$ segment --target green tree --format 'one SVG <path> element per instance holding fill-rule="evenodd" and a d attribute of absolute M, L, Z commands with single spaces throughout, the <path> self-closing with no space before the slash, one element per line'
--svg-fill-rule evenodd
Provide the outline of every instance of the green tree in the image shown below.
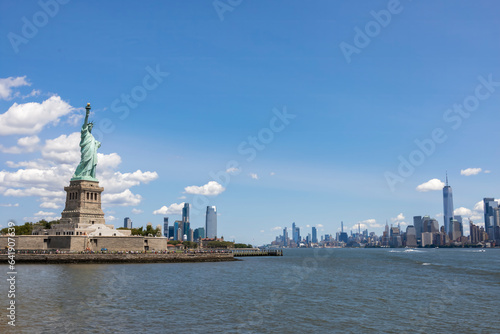
<path fill-rule="evenodd" d="M 33 230 L 33 223 L 29 222 L 27 222 L 23 225 L 17 225 L 13 226 L 15 231 L 15 235 L 31 235 Z M 6 234 L 9 233 L 9 227 L 5 228 L 0 231 L 2 234 Z"/>
<path fill-rule="evenodd" d="M 250 244 L 236 243 L 234 244 L 234 248 L 252 248 L 254 247 Z"/>
<path fill-rule="evenodd" d="M 199 247 L 197 246 L 199 245 L 195 242 L 189 241 L 184 241 L 183 244 L 186 248 L 191 249 Z"/>
<path fill-rule="evenodd" d="M 225 248 L 225 249 L 234 247 L 234 243 L 233 242 L 223 241 L 211 241 L 207 243 L 207 247 L 210 248 Z"/>

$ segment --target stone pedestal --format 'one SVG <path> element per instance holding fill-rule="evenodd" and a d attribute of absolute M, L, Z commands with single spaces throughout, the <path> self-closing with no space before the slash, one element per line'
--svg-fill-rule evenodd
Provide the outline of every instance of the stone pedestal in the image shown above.
<path fill-rule="evenodd" d="M 77 180 L 71 180 L 69 186 L 64 188 L 67 193 L 65 208 L 61 215 L 61 224 L 105 224 L 104 213 L 101 207 L 101 194 L 105 188 L 99 186 L 99 181 Z"/>

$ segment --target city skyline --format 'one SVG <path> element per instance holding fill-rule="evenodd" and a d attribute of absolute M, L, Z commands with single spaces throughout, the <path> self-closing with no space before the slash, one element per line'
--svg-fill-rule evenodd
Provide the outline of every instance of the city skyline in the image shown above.
<path fill-rule="evenodd" d="M 500 28 L 497 3 L 459 1 L 443 3 L 402 2 L 390 9 L 387 2 L 327 3 L 282 2 L 262 3 L 245 2 L 222 15 L 210 3 L 152 2 L 148 8 L 131 1 L 123 1 L 119 9 L 114 3 L 70 2 L 49 8 L 36 2 L 20 3 L 1 1 L 2 32 L 0 54 L 5 65 L 0 77 L 0 193 L 1 229 L 12 219 L 18 223 L 59 218 L 64 207 L 64 189 L 78 164 L 80 129 L 87 102 L 92 104 L 93 135 L 102 143 L 98 154 L 97 177 L 104 188 L 102 204 L 107 223 L 120 227 L 128 216 L 136 227 L 162 224 L 163 217 L 170 216 L 170 226 L 182 218 L 183 203 L 190 203 L 190 226 L 204 226 L 207 205 L 218 207 L 217 233 L 229 240 L 264 245 L 293 221 L 302 232 L 315 225 L 318 235 L 338 231 L 343 220 L 345 231 L 369 228 L 381 235 L 387 222 L 407 227 L 415 216 L 426 215 L 444 222 L 443 190 L 447 170 L 454 194 L 454 216 L 485 226 L 484 198 L 500 199 L 496 144 L 499 138 L 497 108 L 500 103 L 500 46 L 495 42 Z M 35 21 L 46 16 L 47 22 Z"/>

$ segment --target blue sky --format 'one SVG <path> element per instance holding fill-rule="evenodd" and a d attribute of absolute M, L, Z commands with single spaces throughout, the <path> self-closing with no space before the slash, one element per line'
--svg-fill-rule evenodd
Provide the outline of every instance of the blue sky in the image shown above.
<path fill-rule="evenodd" d="M 304 235 L 317 225 L 321 234 L 337 232 L 342 220 L 348 228 L 360 223 L 378 234 L 387 220 L 391 223 L 410 223 L 414 215 L 430 215 L 442 222 L 442 187 L 446 171 L 453 189 L 455 209 L 475 222 L 482 223 L 481 198 L 500 197 L 498 171 L 500 83 L 499 4 L 494 1 L 353 1 L 114 1 L 0 1 L 0 209 L 3 227 L 10 218 L 20 222 L 59 217 L 63 207 L 63 190 L 79 161 L 78 137 L 86 102 L 92 103 L 94 134 L 102 143 L 98 175 L 105 192 L 103 207 L 109 223 L 120 226 L 128 215 L 137 226 L 162 223 L 164 215 L 177 220 L 181 202 L 192 203 L 192 227 L 203 226 L 205 205 L 218 206 L 218 234 L 230 239 L 257 244 L 270 243 L 283 227 L 296 222 Z M 400 168 L 402 159 L 408 163 L 410 171 Z M 231 160 L 239 168 L 226 171 Z M 256 139 L 255 158 L 249 151 Z M 228 182 L 211 177 L 224 174 Z M 453 105 L 463 105 L 460 113 Z M 421 149 L 415 141 L 427 144 Z"/>

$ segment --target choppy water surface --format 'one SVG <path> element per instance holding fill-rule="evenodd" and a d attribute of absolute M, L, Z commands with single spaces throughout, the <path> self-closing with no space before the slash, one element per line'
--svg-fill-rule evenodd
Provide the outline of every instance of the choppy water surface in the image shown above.
<path fill-rule="evenodd" d="M 299 249 L 285 251 L 285 256 L 246 258 L 242 261 L 222 263 L 61 265 L 19 265 L 17 279 L 17 331 L 11 331 L 6 325 L 7 287 L 5 278 L 0 280 L 1 321 L 0 332 L 37 333 L 164 333 L 172 331 L 191 333 L 307 333 L 311 332 L 344 333 L 500 333 L 500 249 L 488 249 L 485 253 L 470 249 L 428 249 L 411 251 L 383 249 Z M 2 275 L 7 276 L 7 266 L 0 266 Z"/>

